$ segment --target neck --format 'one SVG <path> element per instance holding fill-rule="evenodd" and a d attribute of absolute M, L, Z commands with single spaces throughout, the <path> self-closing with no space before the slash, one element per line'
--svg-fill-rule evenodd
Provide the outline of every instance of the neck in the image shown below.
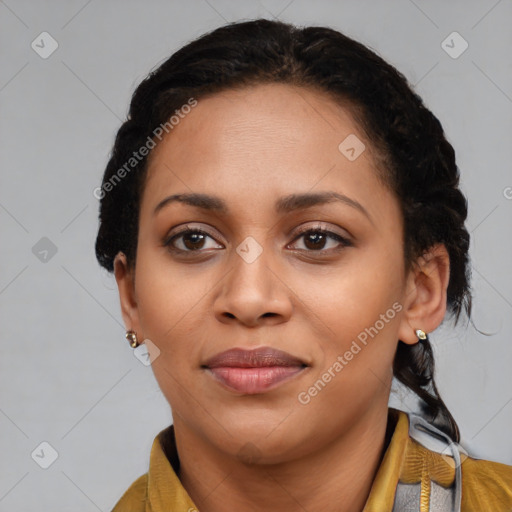
<path fill-rule="evenodd" d="M 370 410 L 350 429 L 321 449 L 295 460 L 274 464 L 245 464 L 236 458 L 229 456 L 201 440 L 175 417 L 175 433 L 180 462 L 179 478 L 189 495 L 202 512 L 222 512 L 229 509 L 244 512 L 259 510 L 281 510 L 291 512 L 309 510 L 321 510 L 325 512 L 360 512 L 364 509 L 371 487 L 395 425 L 388 422 L 387 403 L 385 409 Z"/>

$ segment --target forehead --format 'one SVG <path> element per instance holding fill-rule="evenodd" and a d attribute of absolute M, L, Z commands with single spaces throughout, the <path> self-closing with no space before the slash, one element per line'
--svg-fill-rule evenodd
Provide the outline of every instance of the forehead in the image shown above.
<path fill-rule="evenodd" d="M 328 149 L 328 154 L 335 157 L 339 155 L 338 145 L 344 137 L 352 133 L 362 139 L 363 135 L 346 108 L 342 107 L 323 91 L 284 84 L 262 84 L 243 88 L 224 91 L 199 99 L 197 106 L 185 115 L 153 152 L 149 163 L 159 157 L 179 159 L 187 152 L 186 159 L 190 162 L 203 159 L 201 154 L 188 152 L 191 146 L 198 147 L 210 157 L 229 155 L 231 159 L 241 152 L 257 154 L 261 149 L 273 150 L 271 154 L 265 153 L 261 157 L 275 157 L 292 149 L 298 155 L 308 154 L 318 160 L 321 150 Z"/>
<path fill-rule="evenodd" d="M 198 100 L 197 106 L 184 116 L 172 130 L 153 151 L 148 162 L 148 172 L 141 210 L 153 205 L 168 194 L 178 192 L 208 193 L 218 195 L 227 194 L 241 204 L 263 205 L 268 200 L 291 193 L 319 190 L 332 190 L 348 195 L 361 202 L 369 195 L 384 198 L 386 192 L 377 178 L 371 145 L 347 109 L 337 103 L 326 93 L 313 89 L 280 84 L 262 84 L 241 89 L 224 91 Z M 340 149 L 340 144 L 347 140 L 356 144 L 357 152 L 366 147 L 355 160 L 350 160 Z"/>

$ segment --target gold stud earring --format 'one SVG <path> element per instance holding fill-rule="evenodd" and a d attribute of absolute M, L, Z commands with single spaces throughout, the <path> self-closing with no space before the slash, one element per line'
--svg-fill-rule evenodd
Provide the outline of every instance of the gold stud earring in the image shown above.
<path fill-rule="evenodd" d="M 136 348 L 139 344 L 136 333 L 134 330 L 128 330 L 125 335 L 126 339 L 130 342 L 130 346 L 133 348 Z"/>
<path fill-rule="evenodd" d="M 425 340 L 427 337 L 426 333 L 422 330 L 421 329 L 417 329 L 415 332 L 419 340 Z"/>

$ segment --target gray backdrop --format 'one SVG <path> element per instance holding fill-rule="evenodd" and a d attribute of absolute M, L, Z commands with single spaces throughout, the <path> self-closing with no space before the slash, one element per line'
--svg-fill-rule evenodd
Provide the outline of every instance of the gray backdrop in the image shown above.
<path fill-rule="evenodd" d="M 99 184 L 116 131 L 125 115 L 132 91 L 149 70 L 189 40 L 228 21 L 264 17 L 303 24 L 330 25 L 369 45 L 403 72 L 442 122 L 458 156 L 463 191 L 468 195 L 474 299 L 474 326 L 462 324 L 455 330 L 443 324 L 432 336 L 436 349 L 439 389 L 462 429 L 463 446 L 474 456 L 512 464 L 512 335 L 512 276 L 510 269 L 512 246 L 512 133 L 511 0 L 439 1 L 404 0 L 381 1 L 229 0 L 150 1 L 92 0 L 52 1 L 0 0 L 0 144 L 1 158 L 0 221 L 1 225 L 0 308 L 1 357 L 0 362 L 0 511 L 108 511 L 132 482 L 147 470 L 152 438 L 173 419 L 150 368 L 135 358 L 125 338 L 115 281 L 97 265 L 94 255 L 98 202 L 92 192 Z M 391 400 L 394 406 L 411 407 L 411 398 L 400 392 Z M 474 327 L 494 335 L 483 336 Z"/>

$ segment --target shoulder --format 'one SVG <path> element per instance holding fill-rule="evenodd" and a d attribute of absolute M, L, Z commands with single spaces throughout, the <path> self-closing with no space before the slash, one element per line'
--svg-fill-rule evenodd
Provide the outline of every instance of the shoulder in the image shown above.
<path fill-rule="evenodd" d="M 428 510 L 427 503 L 449 503 L 455 496 L 455 503 L 459 500 L 461 512 L 487 511 L 500 512 L 512 512 L 512 466 L 475 457 L 468 454 L 461 445 L 452 441 L 447 435 L 415 414 L 408 414 L 409 426 L 409 434 L 403 454 L 398 489 L 398 494 L 406 492 L 407 496 L 413 495 L 423 503 L 425 510 Z M 435 510 L 445 510 L 436 506 Z M 408 486 L 403 484 L 413 484 Z"/>
<path fill-rule="evenodd" d="M 512 511 L 512 466 L 506 465 L 501 463 L 468 457 L 463 460 L 461 465 L 462 481 L 462 510 L 487 510 L 491 504 L 494 510 L 499 511 Z"/>
<path fill-rule="evenodd" d="M 148 473 L 146 473 L 133 482 L 115 505 L 111 512 L 144 512 L 146 509 Z"/>
<path fill-rule="evenodd" d="M 485 511 L 490 510 L 494 512 L 512 512 L 512 466 L 496 462 L 473 458 L 461 453 L 460 464 L 461 486 L 461 512 Z M 412 439 L 408 444 L 403 462 L 400 481 L 407 484 L 420 483 L 419 494 L 429 495 L 429 501 L 445 499 L 443 489 L 448 489 L 453 487 L 456 471 L 456 463 L 452 457 L 429 450 Z"/>

